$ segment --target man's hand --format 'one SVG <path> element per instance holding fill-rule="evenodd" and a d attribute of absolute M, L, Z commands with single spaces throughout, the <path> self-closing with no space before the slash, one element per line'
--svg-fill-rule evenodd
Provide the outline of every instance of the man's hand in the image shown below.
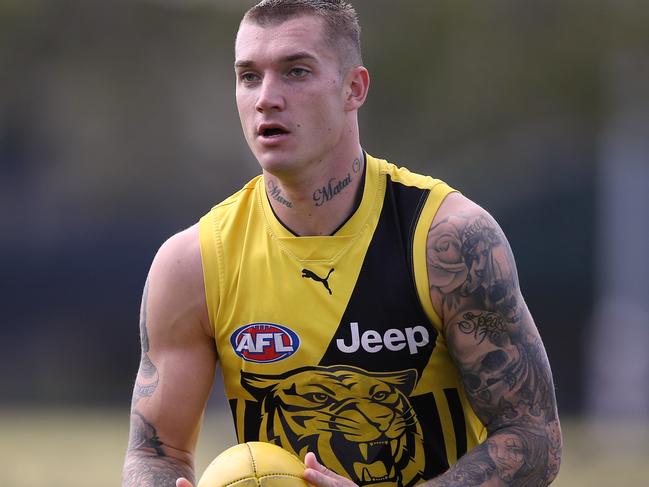
<path fill-rule="evenodd" d="M 191 482 L 184 478 L 178 478 L 176 482 L 176 487 L 194 487 L 191 483 Z"/>
<path fill-rule="evenodd" d="M 333 472 L 318 462 L 315 456 L 311 451 L 305 455 L 305 464 L 307 468 L 304 475 L 305 479 L 311 484 L 316 487 L 358 487 L 352 481 Z M 179 485 L 176 487 L 189 487 L 191 486 Z"/>

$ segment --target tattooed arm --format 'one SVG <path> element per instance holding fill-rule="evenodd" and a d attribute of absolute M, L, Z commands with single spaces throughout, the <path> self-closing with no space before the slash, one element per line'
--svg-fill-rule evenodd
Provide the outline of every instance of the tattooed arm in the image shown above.
<path fill-rule="evenodd" d="M 144 291 L 141 310 L 140 327 L 142 351 L 140 364 L 133 393 L 129 442 L 123 472 L 122 487 L 173 487 L 180 476 L 193 480 L 193 456 L 204 408 L 212 385 L 217 359 L 206 310 L 197 226 L 195 226 L 173 237 L 162 246 L 153 262 Z"/>
<path fill-rule="evenodd" d="M 551 373 L 547 357 L 536 327 L 520 292 L 516 268 L 510 247 L 501 229 L 488 213 L 459 194 L 451 194 L 443 204 L 430 229 L 427 241 L 427 259 L 431 298 L 443 321 L 448 348 L 457 365 L 469 399 L 476 413 L 487 429 L 487 440 L 467 453 L 445 474 L 425 484 L 432 487 L 507 486 L 546 486 L 556 477 L 559 467 L 562 442 Z"/>

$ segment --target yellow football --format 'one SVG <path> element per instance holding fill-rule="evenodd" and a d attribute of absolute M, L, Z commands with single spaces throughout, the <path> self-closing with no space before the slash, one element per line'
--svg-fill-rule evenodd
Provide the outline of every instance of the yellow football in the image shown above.
<path fill-rule="evenodd" d="M 304 463 L 294 455 L 276 445 L 264 442 L 248 442 L 233 446 L 217 456 L 205 470 L 196 487 L 307 487 L 311 485 L 302 478 L 305 468 Z"/>

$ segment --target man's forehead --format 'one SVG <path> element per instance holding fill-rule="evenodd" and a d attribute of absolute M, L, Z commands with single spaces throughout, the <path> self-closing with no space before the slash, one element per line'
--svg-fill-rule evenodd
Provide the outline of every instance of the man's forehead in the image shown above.
<path fill-rule="evenodd" d="M 254 57 L 268 55 L 281 58 L 293 56 L 297 53 L 309 53 L 314 57 L 331 55 L 323 34 L 323 25 L 322 20 L 313 16 L 302 16 L 289 19 L 283 22 L 261 25 L 255 22 L 244 20 L 241 24 L 235 41 L 235 55 L 236 61 L 254 61 Z"/>

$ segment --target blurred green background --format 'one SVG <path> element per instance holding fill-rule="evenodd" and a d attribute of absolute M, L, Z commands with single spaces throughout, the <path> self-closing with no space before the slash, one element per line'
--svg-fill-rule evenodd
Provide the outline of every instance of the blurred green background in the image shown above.
<path fill-rule="evenodd" d="M 130 393 L 139 358 L 138 310 L 141 291 L 153 254 L 166 238 L 191 224 L 259 171 L 242 137 L 234 101 L 233 42 L 240 17 L 253 1 L 235 0 L 0 0 L 0 486 L 117 486 L 126 441 Z M 363 27 L 364 58 L 372 76 L 370 96 L 361 113 L 361 137 L 367 152 L 445 180 L 490 211 L 505 229 L 516 255 L 523 291 L 545 342 L 555 377 L 560 410 L 566 429 L 566 458 L 557 486 L 646 485 L 649 454 L 649 236 L 647 186 L 649 182 L 649 3 L 639 0 L 355 0 Z M 234 441 L 229 416 L 217 385 L 207 414 L 198 467 Z"/>

